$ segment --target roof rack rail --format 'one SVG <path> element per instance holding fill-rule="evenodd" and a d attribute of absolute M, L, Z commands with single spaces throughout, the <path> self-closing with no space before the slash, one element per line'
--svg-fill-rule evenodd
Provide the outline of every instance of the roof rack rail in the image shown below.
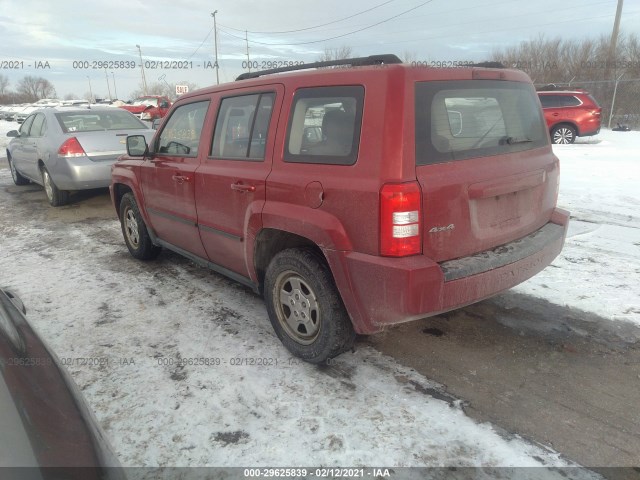
<path fill-rule="evenodd" d="M 484 62 L 475 63 L 469 66 L 473 67 L 492 68 L 507 68 L 502 62 L 494 61 L 482 61 Z"/>
<path fill-rule="evenodd" d="M 240 75 L 236 78 L 236 81 L 259 77 L 265 75 L 316 68 L 347 65 L 356 66 L 366 66 L 386 64 L 397 64 L 402 63 L 402 60 L 394 54 L 383 54 L 381 55 L 372 55 L 367 57 L 363 57 L 308 63 L 304 64 L 265 70 L 254 72 L 247 72 Z"/>

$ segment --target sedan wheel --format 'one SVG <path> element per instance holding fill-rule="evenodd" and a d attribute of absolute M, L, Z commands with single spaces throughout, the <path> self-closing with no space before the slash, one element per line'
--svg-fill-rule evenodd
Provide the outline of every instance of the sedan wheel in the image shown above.
<path fill-rule="evenodd" d="M 43 165 L 42 169 L 42 173 L 43 185 L 49 202 L 52 206 L 56 207 L 68 204 L 69 198 L 69 192 L 67 191 L 58 189 L 50 175 L 47 169 Z"/>

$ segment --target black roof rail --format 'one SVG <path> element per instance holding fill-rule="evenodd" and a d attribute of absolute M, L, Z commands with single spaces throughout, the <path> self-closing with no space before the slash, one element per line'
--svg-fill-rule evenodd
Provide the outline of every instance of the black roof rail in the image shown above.
<path fill-rule="evenodd" d="M 381 55 L 373 55 L 365 57 L 316 62 L 278 68 L 252 72 L 247 72 L 240 75 L 236 78 L 236 81 L 260 77 L 265 75 L 316 68 L 347 65 L 356 66 L 366 66 L 386 64 L 397 64 L 402 63 L 402 60 L 394 54 L 383 54 Z"/>
<path fill-rule="evenodd" d="M 476 63 L 469 65 L 472 67 L 493 68 L 507 68 L 502 62 L 494 61 L 485 61 L 477 63 Z"/>

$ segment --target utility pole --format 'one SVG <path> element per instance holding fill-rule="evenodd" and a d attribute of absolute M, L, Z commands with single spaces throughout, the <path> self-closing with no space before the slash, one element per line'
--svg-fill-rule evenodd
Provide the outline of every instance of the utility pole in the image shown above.
<path fill-rule="evenodd" d="M 92 90 L 91 81 L 89 76 L 85 77 L 88 79 L 89 83 L 90 97 L 89 102 L 92 103 L 93 101 L 93 95 Z"/>
<path fill-rule="evenodd" d="M 112 98 L 111 94 L 109 81 L 108 76 L 107 70 L 105 67 L 105 78 L 107 83 L 109 98 L 109 100 L 112 100 Z"/>
<path fill-rule="evenodd" d="M 611 62 L 615 61 L 617 42 L 622 10 L 623 4 L 623 0 L 618 0 L 617 8 L 616 13 L 610 44 L 608 59 Z"/>
<path fill-rule="evenodd" d="M 110 72 L 112 73 L 112 77 L 114 86 L 114 94 L 117 101 L 118 98 L 116 85 L 114 72 Z"/>
<path fill-rule="evenodd" d="M 613 70 L 613 77 L 614 79 L 617 73 L 616 64 L 616 56 L 617 42 L 623 4 L 623 0 L 618 0 L 616 14 L 607 57 L 605 68 L 605 78 L 608 80 L 611 76 L 611 70 Z M 610 128 L 611 121 L 613 113 L 618 83 L 622 75 L 615 81 L 614 90 L 612 100 L 611 108 L 610 110 L 608 128 Z"/>
<path fill-rule="evenodd" d="M 617 92 L 618 84 L 624 74 L 624 72 L 616 79 L 615 83 L 613 95 L 611 108 L 607 128 L 611 128 L 612 117 L 614 112 L 615 102 Z"/>
<path fill-rule="evenodd" d="M 247 61 L 249 72 L 251 72 L 251 65 L 249 53 L 249 46 L 248 41 L 247 30 L 245 30 L 246 51 Z"/>
<path fill-rule="evenodd" d="M 219 71 L 218 56 L 217 35 L 217 31 L 216 16 L 217 10 L 216 10 L 210 15 L 213 17 L 214 21 L 214 41 L 215 59 L 216 79 L 216 83 L 219 84 Z"/>
<path fill-rule="evenodd" d="M 145 74 L 144 70 L 144 66 L 142 58 L 141 48 L 140 45 L 135 45 L 138 49 L 140 58 L 141 66 L 141 74 L 143 86 L 144 95 L 146 96 L 147 94 L 147 86 Z"/>

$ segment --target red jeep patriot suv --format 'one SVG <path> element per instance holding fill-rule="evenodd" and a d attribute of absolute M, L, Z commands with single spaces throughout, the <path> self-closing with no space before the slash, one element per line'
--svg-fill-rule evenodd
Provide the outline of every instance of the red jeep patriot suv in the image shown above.
<path fill-rule="evenodd" d="M 521 71 L 476 67 L 447 69 L 410 67 L 391 54 L 242 74 L 236 82 L 184 94 L 174 105 L 148 146 L 143 136 L 128 136 L 127 153 L 113 166 L 111 192 L 128 249 L 136 259 L 153 259 L 163 246 L 263 293 L 271 323 L 280 340 L 293 354 L 313 363 L 322 362 L 351 348 L 356 333 L 371 334 L 393 324 L 430 316 L 476 302 L 520 283 L 548 265 L 563 248 L 569 213 L 556 208 L 559 177 L 558 159 L 553 155 L 540 106 L 531 80 Z M 352 68 L 312 68 L 340 65 Z"/>

